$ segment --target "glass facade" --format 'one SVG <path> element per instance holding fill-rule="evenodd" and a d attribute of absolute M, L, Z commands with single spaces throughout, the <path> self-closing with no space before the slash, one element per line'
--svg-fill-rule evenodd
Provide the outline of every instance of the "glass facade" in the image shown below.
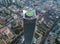
<path fill-rule="evenodd" d="M 36 20 L 36 19 L 29 20 L 25 19 L 24 20 L 24 32 L 25 40 L 25 44 L 31 44 L 32 42 L 33 37 L 35 28 Z"/>

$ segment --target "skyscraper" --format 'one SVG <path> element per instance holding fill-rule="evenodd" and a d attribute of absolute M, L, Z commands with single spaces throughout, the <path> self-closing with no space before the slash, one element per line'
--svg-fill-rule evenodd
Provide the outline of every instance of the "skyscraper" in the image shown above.
<path fill-rule="evenodd" d="M 36 22 L 36 15 L 34 10 L 32 11 L 25 11 L 24 9 L 25 13 L 23 16 L 24 16 L 23 20 L 24 26 L 24 34 L 25 40 L 25 44 L 32 44 L 32 41 L 34 33 Z"/>

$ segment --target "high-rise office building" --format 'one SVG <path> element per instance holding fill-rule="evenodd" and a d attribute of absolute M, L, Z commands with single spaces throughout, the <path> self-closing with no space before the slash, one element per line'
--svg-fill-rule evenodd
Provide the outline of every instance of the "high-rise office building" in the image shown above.
<path fill-rule="evenodd" d="M 40 44 L 42 37 L 41 33 L 38 39 L 37 37 L 37 41 L 36 44 Z"/>
<path fill-rule="evenodd" d="M 11 0 L 2 0 L 1 3 L 2 5 L 7 6 L 13 3 L 13 1 Z"/>
<path fill-rule="evenodd" d="M 5 0 L 2 0 L 2 3 L 3 5 L 7 3 L 6 2 Z"/>
<path fill-rule="evenodd" d="M 32 11 L 24 11 L 26 10 L 22 11 L 26 14 L 22 15 L 24 16 L 23 20 L 24 26 L 24 34 L 25 40 L 25 44 L 32 44 L 32 41 L 34 33 L 36 22 L 36 15 L 34 10 Z"/>
<path fill-rule="evenodd" d="M 14 0 L 16 5 L 19 5 L 21 3 L 20 0 Z"/>
<path fill-rule="evenodd" d="M 0 4 L 2 4 L 2 0 L 0 0 Z"/>
<path fill-rule="evenodd" d="M 8 4 L 12 4 L 13 2 L 13 0 L 7 0 Z"/>

